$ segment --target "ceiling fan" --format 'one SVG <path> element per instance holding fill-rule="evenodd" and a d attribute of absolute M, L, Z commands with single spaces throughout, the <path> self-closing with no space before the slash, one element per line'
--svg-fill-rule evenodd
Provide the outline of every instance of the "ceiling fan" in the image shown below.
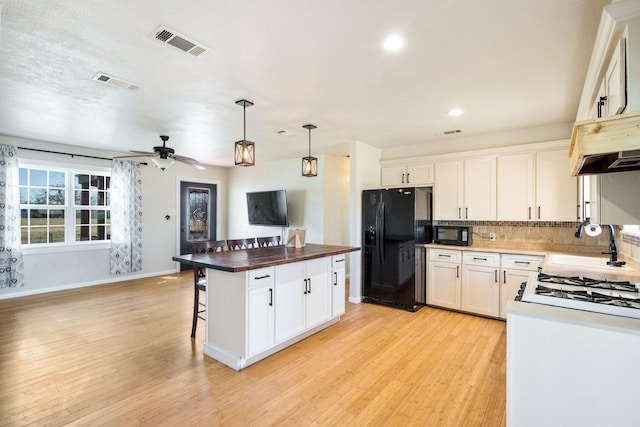
<path fill-rule="evenodd" d="M 153 147 L 153 152 L 130 150 L 131 153 L 135 153 L 137 155 L 118 157 L 120 158 L 143 157 L 151 157 L 151 161 L 159 168 L 163 171 L 176 161 L 183 163 L 201 170 L 205 170 L 205 167 L 201 165 L 198 161 L 192 158 L 178 155 L 176 155 L 174 149 L 166 146 L 169 136 L 165 135 L 160 135 L 160 139 L 163 141 L 162 146 L 157 146 Z"/>

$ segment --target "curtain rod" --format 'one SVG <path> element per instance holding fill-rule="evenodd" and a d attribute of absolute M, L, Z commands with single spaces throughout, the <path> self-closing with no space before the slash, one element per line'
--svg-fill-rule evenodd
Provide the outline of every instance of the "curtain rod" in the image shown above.
<path fill-rule="evenodd" d="M 25 150 L 48 153 L 53 154 L 67 155 L 72 157 L 79 157 L 96 159 L 112 161 L 114 158 L 108 158 L 104 157 L 94 156 L 79 154 L 68 153 L 64 152 L 48 150 L 39 149 L 24 147 L 18 147 L 18 149 Z M 142 165 L 147 165 L 147 162 L 137 162 Z"/>

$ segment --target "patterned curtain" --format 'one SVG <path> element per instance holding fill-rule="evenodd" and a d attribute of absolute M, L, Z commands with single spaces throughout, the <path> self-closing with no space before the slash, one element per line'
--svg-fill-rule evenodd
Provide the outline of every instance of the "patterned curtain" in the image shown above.
<path fill-rule="evenodd" d="M 140 172 L 140 166 L 137 162 L 118 160 L 113 160 L 110 189 L 111 195 L 111 235 L 110 268 L 111 274 L 120 274 L 138 271 L 142 269 L 142 190 Z"/>
<path fill-rule="evenodd" d="M 24 287 L 24 266 L 21 247 L 21 236 L 20 223 L 21 219 L 19 185 L 19 169 L 16 146 L 0 145 L 0 287 Z"/>

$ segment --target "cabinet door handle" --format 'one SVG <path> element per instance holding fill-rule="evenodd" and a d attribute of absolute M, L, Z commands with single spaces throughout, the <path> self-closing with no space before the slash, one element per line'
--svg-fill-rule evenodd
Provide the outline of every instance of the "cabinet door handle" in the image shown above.
<path fill-rule="evenodd" d="M 530 265 L 530 262 L 528 261 L 519 261 L 518 260 L 514 261 L 515 264 L 519 264 Z"/>
<path fill-rule="evenodd" d="M 451 256 L 452 255 L 444 254 L 438 254 L 438 257 L 443 257 L 450 258 Z"/>
<path fill-rule="evenodd" d="M 312 293 L 311 292 L 311 278 L 308 278 L 308 294 Z"/>
<path fill-rule="evenodd" d="M 457 278 L 461 277 L 459 275 L 459 271 L 460 267 L 458 266 L 456 266 L 456 276 Z"/>
<path fill-rule="evenodd" d="M 581 221 L 581 206 L 579 203 L 577 206 L 577 220 L 580 221 Z"/>
<path fill-rule="evenodd" d="M 268 306 L 269 304 L 269 306 L 273 306 L 273 289 L 271 288 L 269 288 L 270 298 Z"/>
<path fill-rule="evenodd" d="M 401 182 L 403 184 L 405 183 L 404 180 L 405 173 L 402 173 Z"/>
<path fill-rule="evenodd" d="M 461 208 L 458 208 L 458 212 L 459 210 L 458 214 L 458 218 L 461 219 Z"/>
<path fill-rule="evenodd" d="M 343 258 L 335 261 L 336 263 L 341 262 L 345 262 L 345 259 Z"/>
<path fill-rule="evenodd" d="M 542 207 L 538 206 L 538 219 L 541 219 L 541 208 Z"/>
<path fill-rule="evenodd" d="M 495 283 L 498 283 L 498 270 L 497 269 L 495 270 L 494 271 L 495 274 L 494 275 L 495 278 L 494 279 Z"/>
<path fill-rule="evenodd" d="M 532 218 L 531 213 L 532 215 L 532 208 L 530 207 L 528 207 L 528 219 L 531 220 Z"/>
<path fill-rule="evenodd" d="M 476 257 L 473 258 L 474 260 L 487 261 L 487 258 Z"/>
<path fill-rule="evenodd" d="M 337 286 L 338 276 L 337 277 L 337 272 L 334 272 L 334 286 Z"/>
<path fill-rule="evenodd" d="M 253 279 L 258 280 L 259 280 L 271 277 L 268 273 L 267 275 L 256 277 Z"/>
<path fill-rule="evenodd" d="M 308 292 L 308 279 L 304 279 L 304 292 L 302 292 L 306 295 Z"/>
<path fill-rule="evenodd" d="M 468 219 L 468 207 L 466 207 L 465 210 L 465 219 Z"/>
<path fill-rule="evenodd" d="M 410 182 L 410 173 L 407 173 L 407 184 L 411 183 Z"/>
<path fill-rule="evenodd" d="M 507 275 L 506 271 L 503 271 L 503 283 L 506 284 L 507 280 L 506 275 Z"/>

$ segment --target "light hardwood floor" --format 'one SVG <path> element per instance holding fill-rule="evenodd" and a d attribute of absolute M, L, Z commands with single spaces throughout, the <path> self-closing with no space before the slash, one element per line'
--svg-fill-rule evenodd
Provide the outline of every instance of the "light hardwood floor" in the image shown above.
<path fill-rule="evenodd" d="M 302 425 L 505 426 L 505 322 L 426 307 L 415 313 L 369 304 L 347 304 L 347 311 L 339 323 L 238 373 L 202 354 L 204 327 L 200 323 L 195 341 L 191 339 L 192 273 L 185 273 L 0 301 L 0 426 L 29 425 L 159 425 L 182 426 Z"/>

